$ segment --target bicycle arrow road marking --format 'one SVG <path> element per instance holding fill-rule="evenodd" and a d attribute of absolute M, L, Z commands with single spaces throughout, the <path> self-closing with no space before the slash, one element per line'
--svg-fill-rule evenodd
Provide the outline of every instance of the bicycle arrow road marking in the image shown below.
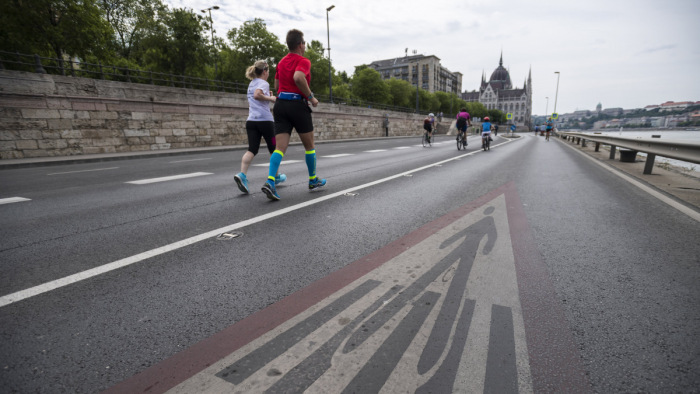
<path fill-rule="evenodd" d="M 527 294 L 555 299 L 548 277 L 541 277 L 541 261 L 523 243 L 528 242 L 526 221 L 514 184 L 510 183 L 446 215 L 357 261 L 111 389 L 116 392 L 149 390 L 159 392 L 185 393 L 196 392 L 456 392 L 535 392 L 544 388 L 588 390 L 568 328 L 559 306 L 545 302 L 545 308 Z M 537 281 L 536 285 L 520 283 L 522 277 Z"/>

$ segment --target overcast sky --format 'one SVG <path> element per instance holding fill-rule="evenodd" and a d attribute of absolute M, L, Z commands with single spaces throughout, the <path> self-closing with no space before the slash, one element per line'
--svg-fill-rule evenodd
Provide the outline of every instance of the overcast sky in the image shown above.
<path fill-rule="evenodd" d="M 289 29 L 296 28 L 304 32 L 307 41 L 318 40 L 327 48 L 326 7 L 336 5 L 330 13 L 330 44 L 333 67 L 352 75 L 355 66 L 378 60 L 404 56 L 405 52 L 437 56 L 445 68 L 463 74 L 462 91 L 478 89 L 483 72 L 488 79 L 497 66 L 502 50 L 504 63 L 515 87 L 521 87 L 532 69 L 533 114 L 551 113 L 554 109 L 557 81 L 556 71 L 561 71 L 556 112 L 565 113 L 580 109 L 593 110 L 600 101 L 604 108 L 619 107 L 630 109 L 671 101 L 700 101 L 700 23 L 700 0 L 588 0 L 584 1 L 540 0 L 449 0 L 434 2 L 412 0 L 390 1 L 344 0 L 263 1 L 217 0 L 165 0 L 173 8 L 192 8 L 196 11 L 216 5 L 222 8 L 211 11 L 217 36 L 225 38 L 228 30 L 254 18 L 264 19 L 269 30 L 283 41 Z"/>

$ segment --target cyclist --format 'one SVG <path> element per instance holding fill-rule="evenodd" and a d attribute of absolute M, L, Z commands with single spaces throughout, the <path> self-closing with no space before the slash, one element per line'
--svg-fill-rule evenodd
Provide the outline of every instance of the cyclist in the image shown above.
<path fill-rule="evenodd" d="M 486 148 L 486 139 L 489 138 L 490 140 L 491 130 L 491 126 L 490 119 L 487 115 L 487 117 L 484 117 L 482 124 L 482 148 Z"/>
<path fill-rule="evenodd" d="M 456 127 L 458 131 L 457 139 L 463 138 L 465 142 L 465 146 L 467 145 L 466 140 L 466 135 L 467 127 L 471 125 L 470 113 L 466 112 L 466 108 L 461 108 L 459 113 L 457 115 Z"/>
<path fill-rule="evenodd" d="M 546 141 L 548 141 L 553 127 L 553 122 L 551 118 L 551 117 L 547 120 L 546 127 Z"/>
<path fill-rule="evenodd" d="M 430 113 L 424 120 L 424 124 L 423 126 L 426 131 L 428 135 L 428 142 L 430 142 L 432 138 L 433 130 L 435 123 L 435 118 L 433 113 Z"/>

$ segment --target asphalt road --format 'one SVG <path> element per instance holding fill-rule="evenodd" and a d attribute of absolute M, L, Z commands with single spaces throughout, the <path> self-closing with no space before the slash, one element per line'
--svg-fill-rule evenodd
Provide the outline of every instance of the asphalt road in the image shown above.
<path fill-rule="evenodd" d="M 241 195 L 233 181 L 243 151 L 226 152 L 1 170 L 0 198 L 21 197 L 29 201 L 0 204 L 0 360 L 3 392 L 97 392 L 123 382 L 357 261 L 505 186 L 519 199 L 532 253 L 545 264 L 544 276 L 517 276 L 519 290 L 552 286 L 545 301 L 561 310 L 561 331 L 573 341 L 573 353 L 580 362 L 586 387 L 595 392 L 692 392 L 700 387 L 700 226 L 697 221 L 630 184 L 557 141 L 527 135 L 513 140 L 497 138 L 489 152 L 479 151 L 473 138 L 466 153 L 458 151 L 452 137 L 440 136 L 432 148 L 422 148 L 417 138 L 318 144 L 318 175 L 329 180 L 326 188 L 309 193 L 302 147 L 291 146 L 281 167 L 289 179 L 277 189 L 283 200 L 270 203 L 259 190 L 266 176 L 267 153 L 263 149 L 248 173 L 253 194 Z M 533 369 L 531 386 L 521 386 L 521 391 L 548 391 Z M 548 344 L 534 345 L 525 315 L 530 362 L 537 357 L 532 351 Z M 236 231 L 239 238 L 217 240 L 218 233 Z M 190 177 L 152 183 L 138 182 L 179 175 Z"/>

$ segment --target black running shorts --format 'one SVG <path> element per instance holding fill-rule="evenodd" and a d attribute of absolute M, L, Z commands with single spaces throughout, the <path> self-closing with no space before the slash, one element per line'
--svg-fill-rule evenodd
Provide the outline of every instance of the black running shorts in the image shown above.
<path fill-rule="evenodd" d="M 273 110 L 275 134 L 280 134 L 284 133 L 291 134 L 294 128 L 299 134 L 308 133 L 313 131 L 313 126 L 311 114 L 311 109 L 305 101 L 299 100 L 283 100 L 277 99 L 274 105 Z"/>

